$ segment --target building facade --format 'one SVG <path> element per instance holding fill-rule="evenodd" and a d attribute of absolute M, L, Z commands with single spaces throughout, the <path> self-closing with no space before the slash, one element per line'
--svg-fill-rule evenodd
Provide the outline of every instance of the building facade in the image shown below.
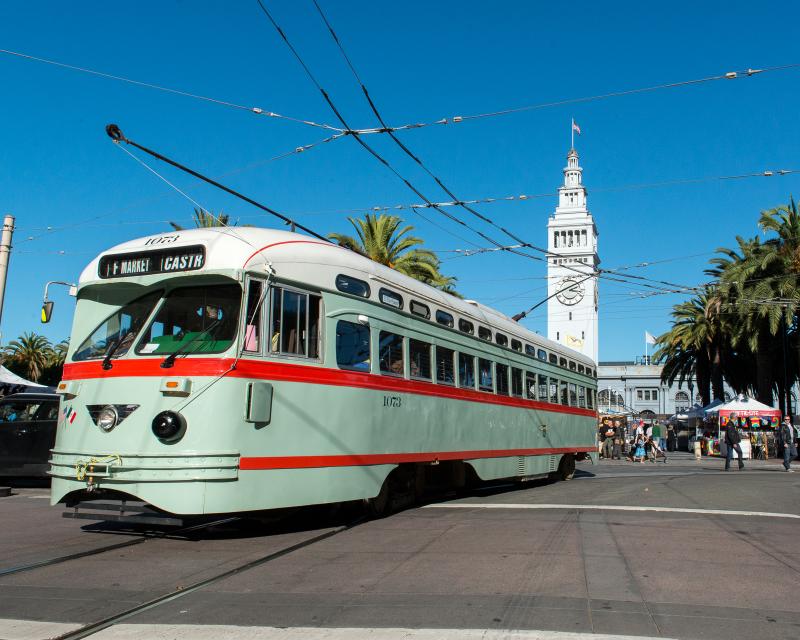
<path fill-rule="evenodd" d="M 597 369 L 598 379 L 598 389 L 597 404 L 599 413 L 624 414 L 637 416 L 665 418 L 681 413 L 696 403 L 703 403 L 699 395 L 695 379 L 687 380 L 680 386 L 676 382 L 670 386 L 661 382 L 662 365 L 652 364 L 649 358 L 643 358 L 632 361 L 608 362 L 600 362 Z M 725 401 L 730 400 L 736 394 L 725 384 Z"/>
<path fill-rule="evenodd" d="M 598 284 L 596 274 L 600 261 L 598 254 L 597 231 L 593 218 L 587 207 L 587 192 L 582 181 L 582 172 L 577 151 L 571 147 L 567 157 L 567 166 L 563 169 L 564 183 L 559 189 L 559 203 L 548 223 L 548 266 L 547 270 L 548 290 L 547 316 L 548 338 L 591 357 L 594 361 L 598 362 Z"/>

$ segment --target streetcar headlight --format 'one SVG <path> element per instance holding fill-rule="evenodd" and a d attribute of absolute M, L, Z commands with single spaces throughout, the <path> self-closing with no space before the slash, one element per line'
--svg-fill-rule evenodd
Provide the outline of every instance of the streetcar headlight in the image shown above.
<path fill-rule="evenodd" d="M 163 442 L 168 443 L 174 442 L 180 439 L 184 434 L 186 427 L 186 423 L 185 419 L 181 414 L 171 411 L 163 411 L 155 416 L 152 423 L 152 430 L 155 436 Z"/>
<path fill-rule="evenodd" d="M 116 409 L 113 405 L 105 405 L 100 411 L 95 422 L 99 428 L 105 432 L 110 432 L 118 423 L 119 419 L 119 415 Z"/>

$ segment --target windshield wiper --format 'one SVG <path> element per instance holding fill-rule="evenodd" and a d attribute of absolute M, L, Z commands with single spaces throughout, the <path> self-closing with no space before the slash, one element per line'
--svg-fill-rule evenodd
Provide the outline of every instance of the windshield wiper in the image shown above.
<path fill-rule="evenodd" d="M 122 343 L 123 339 L 119 338 L 115 341 L 114 341 L 108 350 L 101 365 L 102 369 L 107 370 L 111 369 L 113 365 L 112 366 L 111 360 L 114 354 Z"/>
<path fill-rule="evenodd" d="M 165 358 L 161 364 L 161 368 L 171 368 L 174 364 L 176 358 L 186 352 L 190 346 L 221 323 L 221 319 L 218 319 L 213 322 L 205 329 L 194 336 L 187 342 Z"/>

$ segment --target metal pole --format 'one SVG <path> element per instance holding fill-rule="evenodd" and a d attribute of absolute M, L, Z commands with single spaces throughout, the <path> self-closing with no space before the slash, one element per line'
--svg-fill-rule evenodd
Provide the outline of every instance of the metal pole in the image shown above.
<path fill-rule="evenodd" d="M 3 222 L 2 233 L 0 236 L 0 321 L 2 318 L 5 288 L 7 276 L 15 218 L 11 215 L 6 215 Z"/>
<path fill-rule="evenodd" d="M 784 404 L 784 415 L 792 416 L 791 405 L 791 391 L 788 385 L 788 361 L 787 349 L 788 329 L 786 319 L 787 306 L 783 305 L 781 319 L 782 317 L 783 341 L 783 367 L 784 389 L 784 397 L 781 404 Z"/>

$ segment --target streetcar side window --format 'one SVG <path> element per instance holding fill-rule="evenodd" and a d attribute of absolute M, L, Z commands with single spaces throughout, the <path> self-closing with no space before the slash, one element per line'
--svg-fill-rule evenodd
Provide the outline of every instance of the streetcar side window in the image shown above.
<path fill-rule="evenodd" d="M 506 335 L 499 333 L 498 332 L 495 336 L 496 343 L 501 346 L 508 346 L 508 338 Z"/>
<path fill-rule="evenodd" d="M 578 386 L 578 406 L 582 408 L 586 408 L 586 389 L 582 386 Z"/>
<path fill-rule="evenodd" d="M 536 378 L 536 374 L 526 371 L 525 374 L 525 383 L 526 395 L 527 399 L 533 400 L 537 400 Z"/>
<path fill-rule="evenodd" d="M 455 385 L 454 358 L 455 353 L 453 350 L 438 346 L 435 347 L 436 369 L 436 382 L 440 384 Z"/>
<path fill-rule="evenodd" d="M 562 405 L 569 406 L 568 383 L 562 380 L 560 383 L 560 402 Z"/>
<path fill-rule="evenodd" d="M 522 352 L 522 345 L 521 341 L 512 338 L 511 343 L 511 348 L 516 351 L 521 352 Z"/>
<path fill-rule="evenodd" d="M 559 364 L 558 363 L 558 359 L 556 354 L 550 353 L 549 356 L 549 363 L 555 365 Z"/>
<path fill-rule="evenodd" d="M 386 305 L 398 309 L 403 309 L 403 299 L 401 295 L 393 291 L 383 288 L 379 289 L 379 300 Z"/>
<path fill-rule="evenodd" d="M 538 377 L 538 390 L 539 400 L 544 402 L 548 402 L 548 386 L 547 377 L 543 375 L 539 374 Z"/>
<path fill-rule="evenodd" d="M 478 362 L 479 375 L 478 379 L 479 383 L 479 389 L 483 391 L 493 392 L 494 390 L 492 378 L 492 365 L 491 361 L 484 359 L 479 359 Z"/>
<path fill-rule="evenodd" d="M 537 354 L 538 359 L 541 361 L 546 362 L 547 360 L 547 355 L 546 351 L 542 349 L 538 349 Z"/>
<path fill-rule="evenodd" d="M 262 325 L 261 318 L 262 314 L 264 285 L 262 281 L 256 280 L 249 280 L 248 292 L 245 316 L 245 326 L 244 351 L 248 352 L 257 353 L 261 352 L 262 336 Z"/>
<path fill-rule="evenodd" d="M 594 408 L 593 397 L 593 391 L 591 388 L 587 388 L 587 396 L 586 394 L 587 402 L 587 406 L 590 410 Z"/>
<path fill-rule="evenodd" d="M 475 388 L 475 357 L 469 354 L 459 353 L 458 358 L 459 386 L 467 388 Z"/>
<path fill-rule="evenodd" d="M 470 334 L 474 334 L 474 324 L 462 318 L 460 318 L 458 322 L 458 326 L 459 330 L 465 333 Z"/>
<path fill-rule="evenodd" d="M 278 287 L 272 287 L 270 311 L 270 353 L 277 354 L 313 358 L 319 358 L 320 296 Z"/>
<path fill-rule="evenodd" d="M 525 346 L 525 353 L 530 356 L 532 357 L 536 357 L 536 348 L 532 345 L 526 343 Z"/>
<path fill-rule="evenodd" d="M 362 280 L 345 275 L 339 274 L 336 278 L 335 284 L 337 289 L 342 292 L 361 297 L 370 297 L 370 288 L 368 283 Z"/>
<path fill-rule="evenodd" d="M 337 365 L 343 369 L 351 369 L 368 372 L 370 368 L 370 332 L 367 326 L 343 320 L 339 320 L 336 327 L 336 349 Z"/>
<path fill-rule="evenodd" d="M 577 370 L 579 374 L 583 374 L 584 372 L 584 366 L 579 364 Z"/>
<path fill-rule="evenodd" d="M 425 319 L 430 319 L 430 308 L 426 305 L 420 302 L 415 300 L 411 300 L 410 303 L 409 308 L 412 314 L 419 316 Z"/>
<path fill-rule="evenodd" d="M 522 370 L 512 367 L 511 372 L 511 392 L 513 396 L 518 397 L 523 397 L 523 374 Z"/>
<path fill-rule="evenodd" d="M 441 310 L 436 310 L 436 323 L 452 328 L 454 325 L 454 319 L 452 315 L 448 313 Z"/>
<path fill-rule="evenodd" d="M 550 402 L 555 404 L 559 404 L 559 384 L 557 378 L 549 378 L 549 390 Z"/>
<path fill-rule="evenodd" d="M 485 327 L 479 326 L 478 329 L 478 334 L 480 338 L 485 340 L 492 341 L 492 335 L 491 330 Z"/>
<path fill-rule="evenodd" d="M 411 378 L 418 379 L 431 380 L 431 344 L 413 339 L 409 339 L 409 351 L 410 373 Z"/>
<path fill-rule="evenodd" d="M 559 360 L 559 366 L 564 367 L 562 368 L 567 368 L 567 359 L 562 357 L 560 357 Z"/>
<path fill-rule="evenodd" d="M 577 386 L 573 383 L 569 383 L 569 406 L 578 406 L 577 397 Z"/>
<path fill-rule="evenodd" d="M 575 362 L 570 360 L 569 363 L 569 370 L 574 371 L 576 370 L 576 364 Z"/>
<path fill-rule="evenodd" d="M 381 373 L 386 374 L 400 376 L 404 376 L 403 336 L 385 331 L 379 332 L 379 361 Z"/>
<path fill-rule="evenodd" d="M 501 395 L 509 395 L 508 366 L 504 364 L 495 364 L 496 370 L 496 377 L 497 393 Z"/>

